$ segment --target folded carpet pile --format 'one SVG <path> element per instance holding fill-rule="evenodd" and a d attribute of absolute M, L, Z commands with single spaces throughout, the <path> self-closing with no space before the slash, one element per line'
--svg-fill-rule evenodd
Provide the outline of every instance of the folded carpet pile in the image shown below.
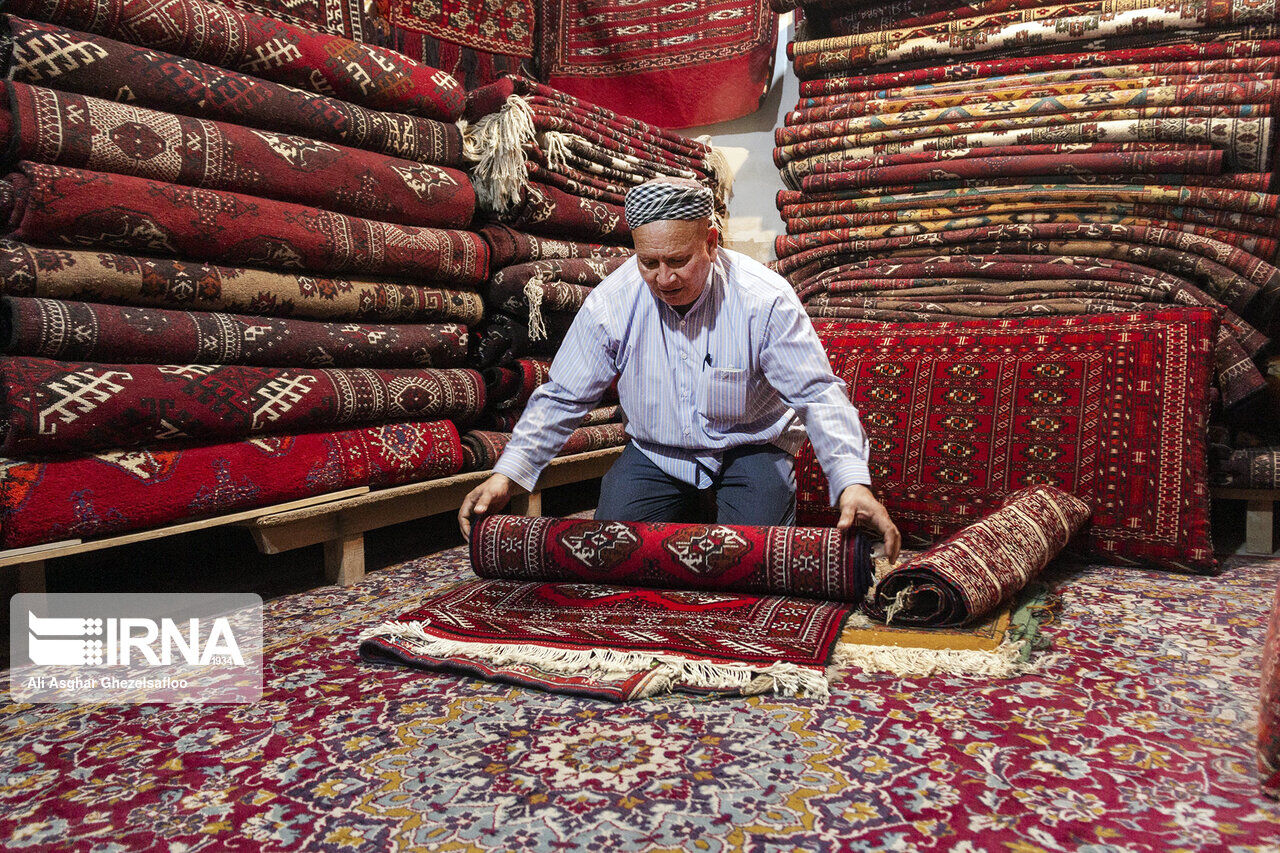
<path fill-rule="evenodd" d="M 695 179 L 716 191 L 717 210 L 725 212 L 732 177 L 722 155 L 706 144 L 593 104 L 526 78 L 512 75 L 468 94 L 465 116 L 471 123 L 464 137 L 468 152 L 478 160 L 473 178 L 481 207 L 506 223 L 531 232 L 613 244 L 628 244 L 630 237 L 622 208 L 626 190 L 650 178 L 665 175 Z"/>
<path fill-rule="evenodd" d="M 1270 393 L 1259 360 L 1280 326 L 1276 170 L 1280 14 L 1274 4 L 1095 0 L 1073 4 L 1040 0 L 967 0 L 953 3 L 774 2 L 804 10 L 789 52 L 800 81 L 800 99 L 775 133 L 775 159 L 787 187 L 776 199 L 788 232 L 776 240 L 777 269 L 793 283 L 811 316 L 847 323 L 903 323 L 1159 312 L 1172 305 L 1203 306 L 1217 311 L 1210 404 L 1213 422 L 1261 432 L 1266 445 L 1280 446 L 1276 427 L 1280 398 Z M 1251 463 L 1238 459 L 1216 481 L 1238 481 Z M 1203 490 L 1208 483 L 1199 467 L 1185 471 L 1186 488 Z M 1134 462 L 1127 472 L 1139 478 L 1145 465 Z M 1071 486 L 1054 477 L 1036 481 Z"/>

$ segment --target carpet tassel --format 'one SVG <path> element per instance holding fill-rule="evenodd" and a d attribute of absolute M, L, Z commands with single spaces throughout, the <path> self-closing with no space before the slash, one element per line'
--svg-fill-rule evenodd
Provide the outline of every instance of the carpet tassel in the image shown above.
<path fill-rule="evenodd" d="M 992 650 L 952 649 L 934 649 L 838 643 L 833 654 L 831 668 L 835 670 L 854 668 L 872 672 L 887 672 L 902 677 L 926 676 L 935 674 L 1003 678 L 1013 677 L 1045 665 L 1044 660 L 1032 665 L 1022 661 L 1025 641 L 1007 641 Z"/>
<path fill-rule="evenodd" d="M 360 639 L 382 638 L 403 644 L 416 654 L 442 658 L 462 656 L 483 661 L 492 666 L 523 664 L 533 666 L 546 672 L 567 675 L 593 674 L 615 676 L 651 671 L 653 676 L 643 695 L 655 695 L 680 686 L 734 692 L 746 695 L 761 693 L 823 699 L 829 697 L 829 684 L 824 670 L 780 662 L 769 665 L 730 664 L 684 658 L 675 655 L 640 652 L 622 652 L 606 648 L 578 649 L 553 648 L 529 644 L 473 643 L 446 639 L 428 634 L 424 623 L 390 621 L 362 634 Z"/>
<path fill-rule="evenodd" d="M 543 297 L 543 286 L 546 282 L 546 273 L 540 273 L 530 279 L 525 285 L 523 290 L 528 306 L 528 335 L 530 341 L 539 341 L 547 338 L 547 331 L 541 308 Z"/>
<path fill-rule="evenodd" d="M 477 198 L 486 209 L 500 213 L 509 211 L 521 202 L 528 180 L 523 146 L 535 138 L 533 111 L 527 100 L 517 95 L 510 95 L 501 110 L 484 117 L 464 130 L 464 154 L 477 163 L 473 173 Z"/>

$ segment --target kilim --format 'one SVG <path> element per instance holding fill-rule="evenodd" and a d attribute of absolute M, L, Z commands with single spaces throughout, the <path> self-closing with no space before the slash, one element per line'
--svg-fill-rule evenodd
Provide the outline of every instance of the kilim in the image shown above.
<path fill-rule="evenodd" d="M 488 249 L 480 236 L 471 232 L 408 226 L 351 217 L 323 210 L 228 192 L 200 189 L 145 179 L 22 161 L 6 179 L 15 191 L 8 199 L 11 235 L 21 241 L 119 250 L 128 253 L 176 255 L 190 260 L 312 271 L 417 276 L 433 284 L 473 285 L 488 278 Z"/>
<path fill-rule="evenodd" d="M 907 60 L 915 62 L 994 52 L 1005 47 L 1048 46 L 1103 37 L 1143 35 L 1179 30 L 1192 30 L 1232 24 L 1269 23 L 1277 19 L 1274 3 L 1229 2 L 1219 3 L 1191 0 L 1153 10 L 1147 0 L 1105 0 L 1091 5 L 1093 14 L 1071 15 L 1071 7 L 1047 7 L 960 20 L 917 32 L 889 30 L 846 37 L 793 43 L 787 50 L 795 62 L 796 73 L 802 78 Z"/>
<path fill-rule="evenodd" d="M 603 0 L 543 0 L 539 4 L 538 61 L 541 79 L 561 91 L 661 127 L 674 128 L 711 124 L 736 118 L 756 111 L 770 83 L 778 29 L 777 19 L 764 0 L 705 0 L 681 4 L 650 0 L 621 7 Z"/>
<path fill-rule="evenodd" d="M 1089 519 L 1089 506 L 1077 498 L 1051 486 L 1032 486 L 1009 495 L 1001 507 L 952 536 L 947 541 L 892 567 L 877 583 L 866 608 L 869 613 L 892 624 L 931 626 L 960 625 L 988 614 L 1035 578 Z"/>
<path fill-rule="evenodd" d="M 1205 434 L 1215 319 L 1212 310 L 1187 308 L 1142 314 L 936 323 L 846 325 L 820 322 L 817 327 L 835 373 L 847 383 L 870 443 L 870 472 L 875 490 L 905 536 L 947 536 L 995 508 L 1011 492 L 1036 483 L 1057 486 L 1086 502 L 1094 515 L 1079 544 L 1111 561 L 1172 566 L 1204 573 L 1216 570 L 1209 534 L 1205 457 Z M 820 525 L 832 521 L 825 482 L 808 446 L 797 460 L 797 522 Z"/>
<path fill-rule="evenodd" d="M 241 12 L 198 0 L 10 0 L 5 11 L 184 56 L 323 95 L 338 97 L 377 110 L 404 112 L 452 122 L 460 115 L 464 103 L 461 87 L 446 73 L 415 62 L 391 50 L 297 27 L 258 14 Z"/>
<path fill-rule="evenodd" d="M 270 132 L 288 133 L 427 163 L 458 167 L 463 161 L 461 133 L 456 125 L 416 116 L 372 110 L 341 100 L 274 83 L 176 55 L 54 25 L 8 15 L 0 23 L 0 32 L 6 32 L 11 47 L 0 59 L 9 79 L 110 100 L 127 100 L 131 105 L 251 127 Z"/>
<path fill-rule="evenodd" d="M 1182 174 L 1197 173 L 1217 174 L 1222 170 L 1222 151 L 1209 151 L 1096 154 L 1079 153 L 1041 156 L 975 157 L 951 160 L 944 163 L 934 162 L 811 174 L 802 180 L 802 189 L 812 192 L 869 187 L 885 184 L 925 182 L 975 177 L 1104 174 L 1120 174 L 1149 171 L 1154 174 L 1163 171 Z"/>
<path fill-rule="evenodd" d="M 1272 604 L 1261 664 L 1261 683 L 1258 716 L 1257 762 L 1262 792 L 1270 797 L 1280 799 L 1280 586 L 1278 586 Z"/>
<path fill-rule="evenodd" d="M 169 114 L 11 81 L 0 88 L 10 107 L 0 113 L 0 128 L 11 125 L 10 154 L 19 159 L 128 175 L 214 190 L 224 190 L 309 205 L 361 217 L 418 226 L 467 227 L 475 211 L 475 195 L 469 179 L 459 170 L 401 159 L 301 137 Z"/>
<path fill-rule="evenodd" d="M 1002 78 L 999 82 L 986 80 L 965 81 L 963 89 L 940 86 L 879 90 L 884 96 L 872 97 L 867 93 L 799 99 L 797 109 L 784 116 L 785 126 L 802 126 L 849 118 L 894 115 L 900 120 L 907 120 L 903 113 L 956 108 L 955 119 L 979 117 L 967 111 L 977 107 L 983 113 L 1071 112 L 1094 105 L 1095 101 L 1085 97 L 1095 93 L 1133 98 L 1143 106 L 1150 105 L 1149 100 L 1134 93 L 1166 92 L 1172 89 L 1186 96 L 1157 95 L 1168 105 L 1184 103 L 1222 102 L 1225 96 L 1233 99 L 1226 102 L 1269 103 L 1274 102 L 1274 81 L 1253 79 L 1245 73 L 1229 73 L 1097 78 L 1062 80 L 1027 77 Z M 944 118 L 935 115 L 935 120 L 914 123 L 934 124 L 950 121 L 952 113 Z M 1246 93 L 1260 95 L 1256 98 L 1243 97 Z M 1095 103 L 1108 103 L 1103 97 Z M 1232 90 L 1241 94 L 1227 96 Z"/>
<path fill-rule="evenodd" d="M 225 365 L 341 367 L 461 367 L 467 358 L 468 330 L 461 324 L 410 324 L 330 323 L 207 312 L 190 312 L 37 298 L 7 297 L 0 304 L 0 348 L 7 353 L 75 361 Z"/>
<path fill-rule="evenodd" d="M 13 295 L 166 308 L 240 312 L 250 314 L 314 319 L 476 324 L 482 320 L 484 307 L 479 293 L 433 287 L 420 287 L 389 281 L 362 280 L 234 267 L 168 259 L 127 256 L 106 252 L 32 247 L 0 238 L 0 291 Z"/>
<path fill-rule="evenodd" d="M 174 440 L 229 441 L 261 434 L 296 433 L 399 421 L 416 421 L 447 418 L 463 425 L 479 416 L 484 404 L 484 388 L 478 372 L 458 369 L 379 370 L 359 368 L 315 369 L 226 365 L 93 364 L 14 356 L 0 360 L 0 386 L 4 390 L 2 454 L 18 457 L 142 446 L 157 447 Z"/>
<path fill-rule="evenodd" d="M 510 266 L 538 260 L 582 258 L 603 258 L 630 257 L 635 253 L 631 247 L 603 245 L 596 243 L 583 243 L 538 236 L 522 232 L 498 223 L 487 223 L 480 228 L 479 233 L 490 248 L 492 269 L 496 271 Z"/>
<path fill-rule="evenodd" d="M 12 548 L 68 539 L 100 537 L 179 521 L 274 504 L 362 485 L 381 487 L 451 475 L 461 468 L 462 458 L 457 428 L 448 420 L 289 436 L 263 437 L 233 443 L 159 449 L 120 450 L 56 461 L 5 461 L 0 468 L 0 545 Z"/>
<path fill-rule="evenodd" d="M 463 471 L 488 470 L 497 462 L 510 438 L 510 431 L 470 430 L 461 436 L 464 459 Z M 624 445 L 627 441 L 624 425 L 620 423 L 605 423 L 580 426 L 573 431 L 557 455 L 564 456 Z"/>
<path fill-rule="evenodd" d="M 1097 67 L 1122 67 L 1126 63 L 1147 63 L 1147 71 L 1158 70 L 1159 64 L 1193 61 L 1248 61 L 1260 59 L 1265 63 L 1280 55 L 1280 39 L 1245 39 L 1226 41 L 1204 41 L 1179 44 L 1149 45 L 1111 50 L 1082 51 L 1019 57 L 989 58 L 858 76 L 839 75 L 821 79 L 806 79 L 801 75 L 800 93 L 802 97 L 880 90 L 886 88 L 965 81 L 998 76 L 1084 69 L 1083 73 L 1090 73 Z M 1269 66 L 1248 65 L 1263 71 Z M 1201 66 L 1207 72 L 1213 66 Z"/>
<path fill-rule="evenodd" d="M 1259 113 L 1250 107 L 1265 107 L 1276 102 L 1275 81 L 1247 81 L 1229 83 L 1205 83 L 1149 88 L 1123 89 L 1062 95 L 1054 97 L 1041 96 L 981 103 L 967 97 L 964 104 L 934 106 L 930 100 L 875 101 L 828 108 L 819 116 L 809 115 L 800 120 L 775 129 L 775 144 L 783 146 L 830 137 L 852 137 L 894 129 L 905 131 L 909 128 L 929 129 L 912 131 L 919 135 L 948 135 L 974 121 L 974 130 L 997 128 L 981 122 L 994 118 L 1042 116 L 1061 116 L 1062 124 L 1080 120 L 1066 116 L 1089 116 L 1101 111 L 1134 110 L 1134 117 L 1146 117 L 1146 110 L 1163 107 L 1220 105 L 1239 108 L 1233 114 L 1243 116 Z"/>

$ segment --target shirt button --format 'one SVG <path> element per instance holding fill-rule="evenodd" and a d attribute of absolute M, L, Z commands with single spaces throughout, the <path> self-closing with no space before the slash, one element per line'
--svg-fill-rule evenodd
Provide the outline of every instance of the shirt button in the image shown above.
<path fill-rule="evenodd" d="M 682 352 L 681 355 L 681 359 L 683 360 L 687 360 L 687 353 Z"/>

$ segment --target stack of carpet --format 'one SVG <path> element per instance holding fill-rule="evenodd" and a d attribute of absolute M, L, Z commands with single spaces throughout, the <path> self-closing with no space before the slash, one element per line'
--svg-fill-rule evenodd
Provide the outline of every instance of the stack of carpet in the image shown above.
<path fill-rule="evenodd" d="M 475 192 L 462 167 L 461 89 L 449 75 L 384 49 L 200 0 L 174 0 L 159 7 L 143 0 L 17 0 L 6 5 L 6 108 L 0 118 L 11 159 L 0 192 L 7 239 L 0 246 L 3 275 L 3 510 L 2 547 L 94 537 L 362 486 L 381 486 L 455 474 L 463 463 L 459 428 L 482 415 L 486 392 L 480 372 L 466 368 L 471 330 L 484 315 L 477 287 L 489 277 L 490 241 L 467 229 L 475 212 Z"/>
<path fill-rule="evenodd" d="M 549 363 L 590 290 L 631 256 L 630 235 L 623 215 L 627 189 L 659 175 L 693 178 L 716 190 L 720 212 L 724 212 L 730 181 L 724 161 L 708 145 L 617 114 L 519 76 L 511 76 L 468 94 L 467 152 L 478 161 L 473 176 L 481 209 L 496 221 L 480 229 L 492 248 L 492 277 L 481 289 L 486 305 L 486 323 L 475 333 L 473 363 L 485 371 L 491 410 L 484 432 L 464 436 L 469 464 L 481 469 L 493 465 L 531 393 L 548 378 Z M 592 412 L 570 439 L 564 452 L 578 452 L 621 444 L 626 440 L 616 405 Z"/>
<path fill-rule="evenodd" d="M 797 40 L 788 47 L 802 85 L 800 101 L 776 133 L 775 158 L 787 187 L 777 198 L 788 233 L 777 240 L 778 266 L 816 319 L 832 358 L 862 385 L 855 390 L 891 502 L 912 532 L 937 536 L 1017 486 L 1046 481 L 1074 490 L 1095 506 L 1092 549 L 1111 559 L 1213 568 L 1207 537 L 1180 538 L 1165 522 L 1180 518 L 1187 530 L 1201 531 L 1205 521 L 1204 437 L 1166 402 L 1146 396 L 1207 359 L 1213 380 L 1205 395 L 1219 422 L 1274 422 L 1275 407 L 1257 360 L 1277 328 L 1279 197 L 1272 193 L 1280 12 L 1271 4 L 1099 0 L 1067 5 L 1035 0 L 976 0 L 816 3 L 804 4 Z M 1078 338 L 1120 360 L 1137 335 L 1185 360 L 1159 369 L 1121 360 L 1106 368 L 1074 361 Z M 1158 468 L 1191 458 L 1195 466 L 1170 467 L 1166 487 L 1180 498 L 1167 514 L 1141 506 L 1138 479 L 1161 480 Z M 1103 388 L 1124 411 L 1125 425 L 1096 423 L 1092 413 L 1071 417 L 1071 402 L 1095 397 Z M 1020 378 L 1012 385 L 965 354 L 983 348 Z M 818 473 L 810 472 L 808 493 L 816 513 L 824 489 Z M 952 489 L 947 508 L 925 506 Z"/>

